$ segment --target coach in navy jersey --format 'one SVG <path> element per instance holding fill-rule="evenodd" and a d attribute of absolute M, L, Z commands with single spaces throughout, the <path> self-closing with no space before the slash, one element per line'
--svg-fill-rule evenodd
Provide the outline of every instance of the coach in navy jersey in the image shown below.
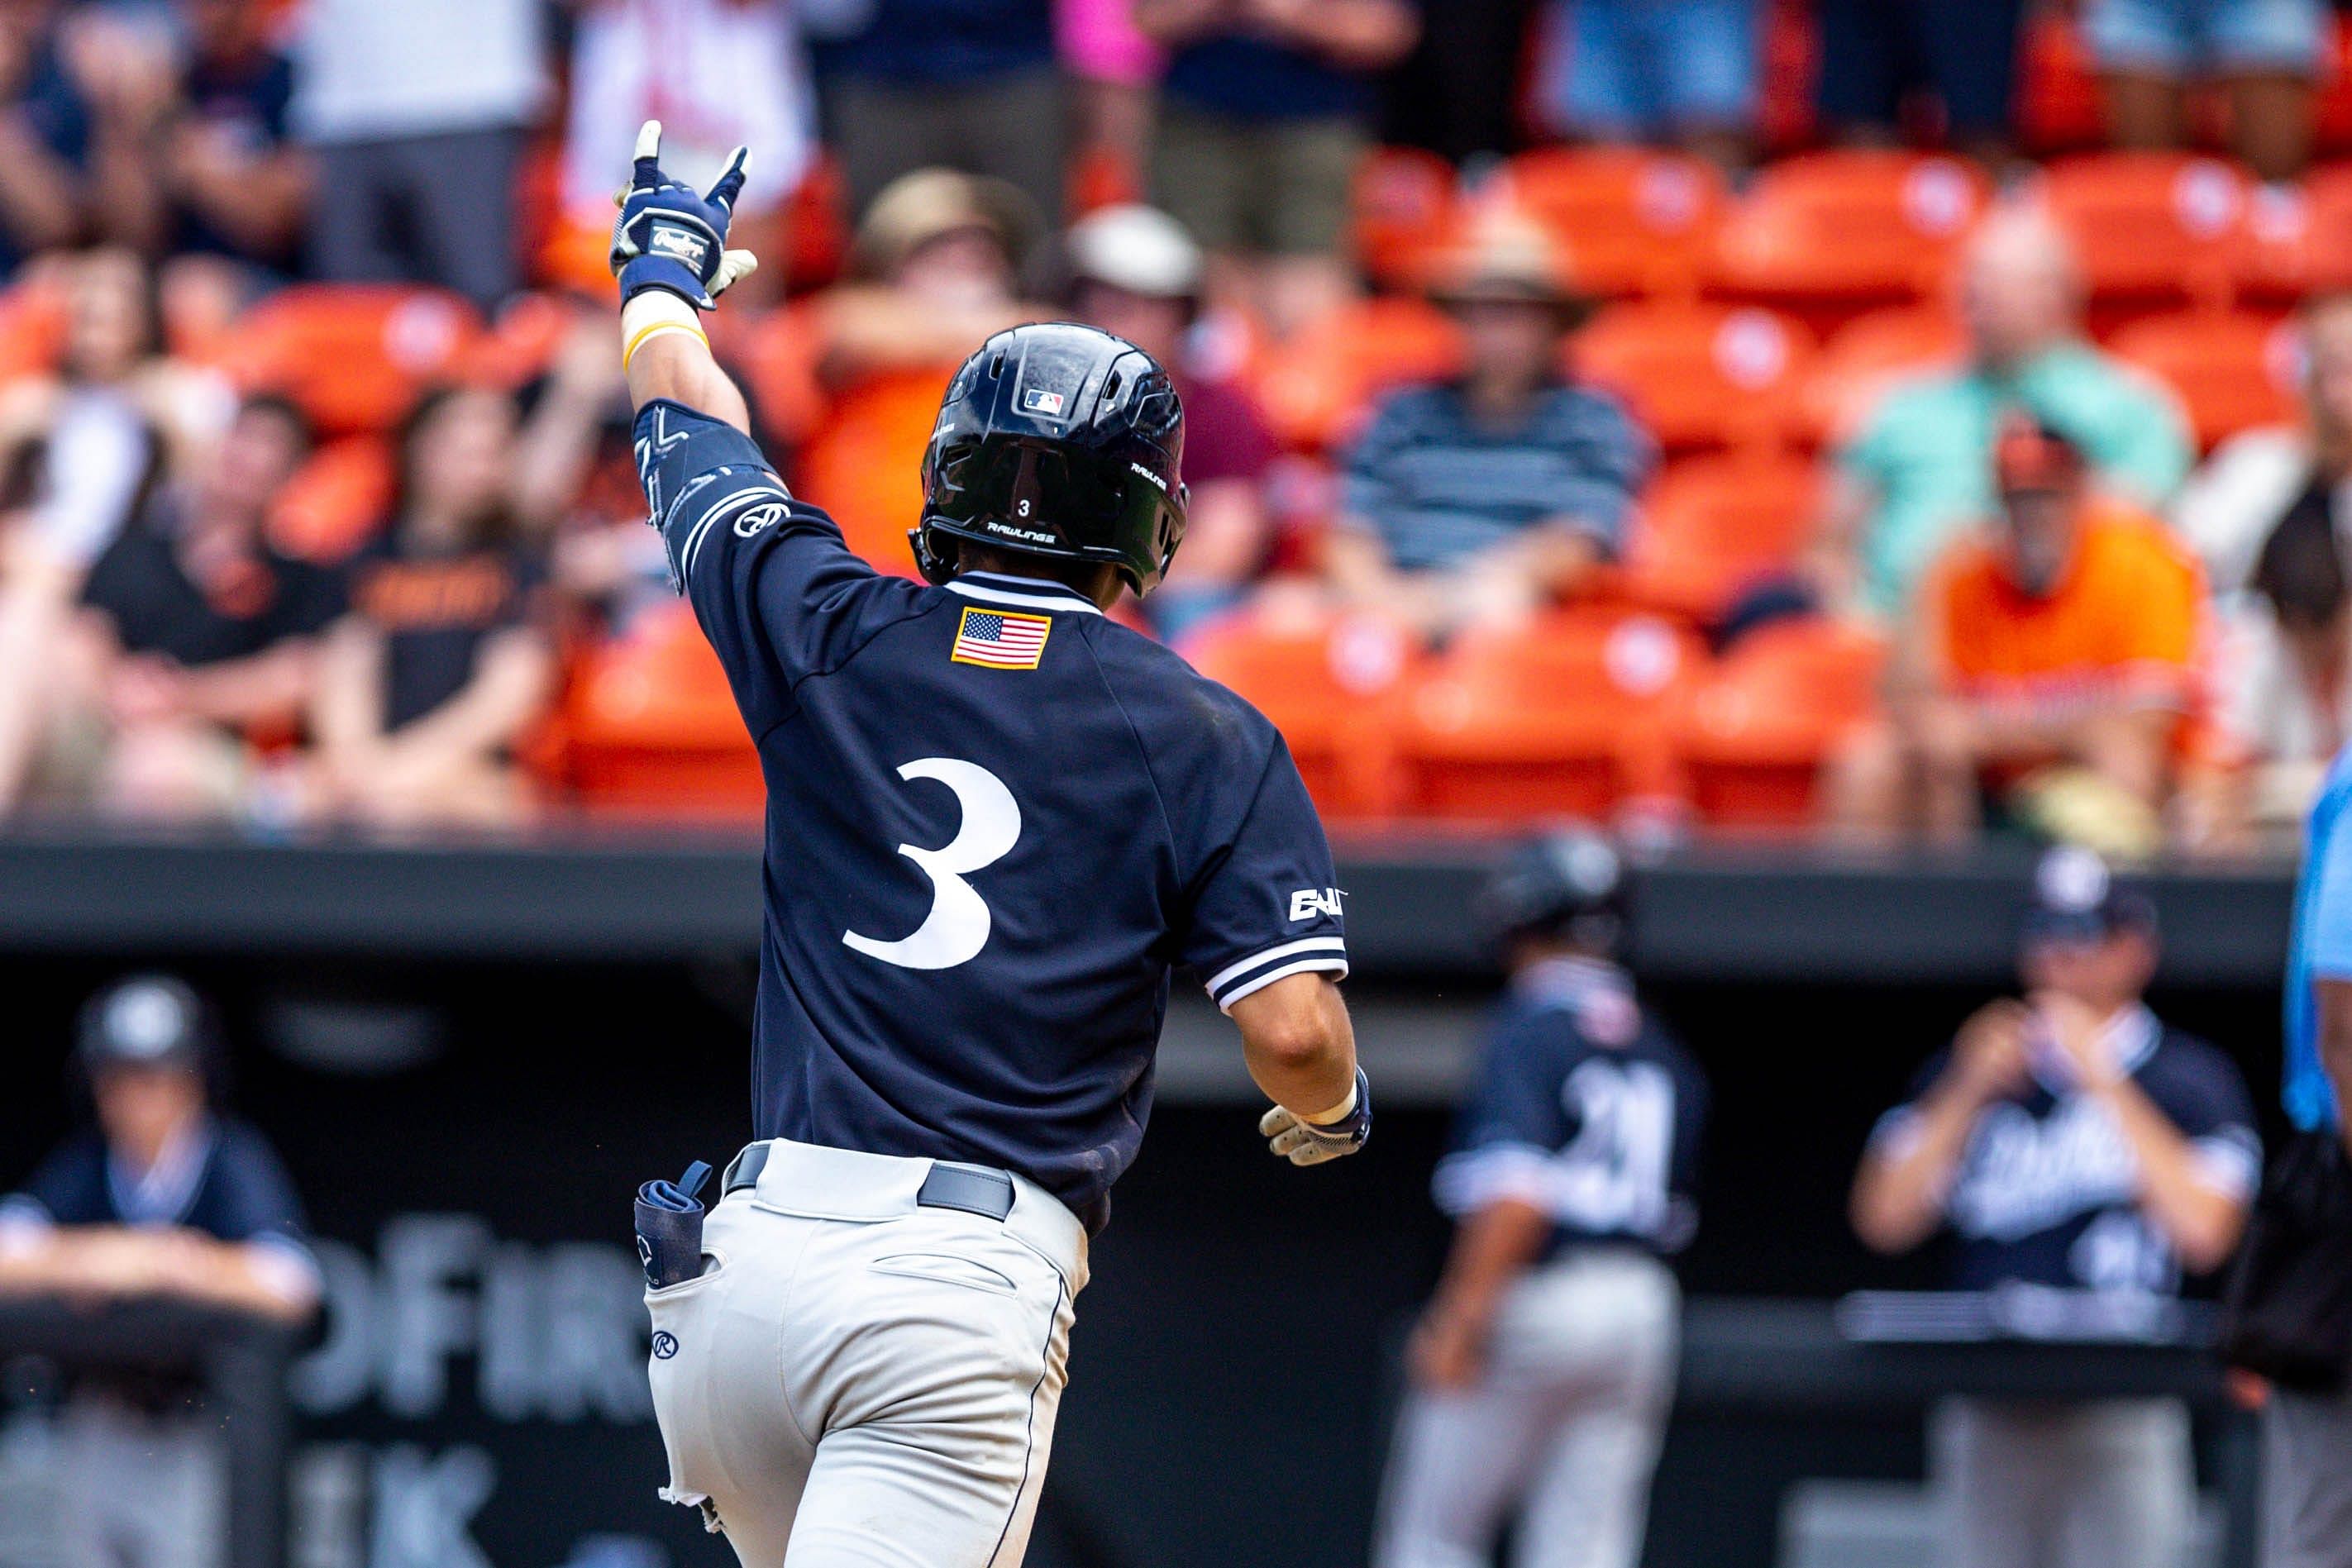
<path fill-rule="evenodd" d="M 0 1206 L 0 1293 L 58 1296 L 73 1301 L 171 1301 L 295 1322 L 314 1311 L 320 1291 L 297 1199 L 278 1160 L 255 1130 L 217 1112 L 209 1089 L 221 1043 L 210 1009 L 180 980 L 149 974 L 128 978 L 97 995 L 81 1011 L 75 1061 L 96 1110 L 95 1124 L 60 1145 Z M 215 1427 L 194 1384 L 89 1370 L 79 1375 L 62 1421 L 59 1476 L 63 1562 L 146 1568 L 207 1568 L 220 1559 L 226 1478 Z"/>
<path fill-rule="evenodd" d="M 770 787 L 752 1087 L 755 1141 L 731 1166 L 704 1238 L 710 1269 L 654 1292 L 653 1388 L 677 1500 L 698 1503 L 749 1565 L 973 1568 L 1020 1562 L 1042 1480 L 1087 1250 L 1147 1121 L 1171 965 L 1190 966 L 1238 1025 L 1250 1071 L 1276 1104 L 1260 1124 L 1276 1155 L 1307 1165 L 1354 1152 L 1370 1131 L 1369 1096 L 1334 981 L 1347 971 L 1341 899 L 1320 825 L 1279 735 L 1247 705 L 1101 612 L 1157 584 L 1184 529 L 1181 406 L 1164 370 L 1134 346 L 1087 327 L 1027 326 L 990 339 L 946 388 L 911 538 L 923 583 L 879 574 L 850 552 L 826 514 L 793 497 L 749 437 L 744 400 L 712 359 L 696 317 L 750 265 L 722 245 L 741 158 L 706 198 L 664 178 L 649 124 L 614 240 L 640 471 L 675 574 L 726 669 Z"/>
<path fill-rule="evenodd" d="M 1622 862 L 1607 841 L 1580 830 L 1528 844 L 1488 889 L 1487 924 L 1506 947 L 1511 983 L 1484 1038 L 1475 1089 L 1434 1181 L 1435 1197 L 1458 1226 L 1445 1275 L 1412 1343 L 1413 1389 L 1400 1416 L 1375 1556 L 1376 1568 L 1453 1568 L 1487 1561 L 1507 1515 L 1519 1512 L 1517 1562 L 1562 1568 L 1633 1568 L 1641 1557 L 1649 1489 L 1673 1396 L 1679 1342 L 1679 1289 L 1663 1257 L 1686 1245 L 1696 1226 L 1696 1180 L 1708 1090 L 1697 1063 L 1642 1006 L 1615 958 L 1626 912 Z"/>
<path fill-rule="evenodd" d="M 2042 1303 L 2062 1312 L 2074 1301 L 2090 1321 L 2134 1314 L 2177 1293 L 2183 1271 L 2210 1272 L 2232 1253 L 2258 1179 L 2261 1157 L 2248 1092 L 2235 1066 L 2213 1047 L 2162 1024 L 2141 1000 L 2158 956 L 2154 907 L 2085 851 L 2064 849 L 2044 858 L 2022 944 L 2023 999 L 1990 1003 L 1922 1072 L 1910 1100 L 1883 1118 L 1869 1142 L 1853 1192 L 1853 1218 L 1861 1239 L 1880 1251 L 1904 1251 L 1948 1228 L 1953 1239 L 1952 1284 L 1962 1291 L 2047 1292 Z M 2058 1406 L 1957 1399 L 1937 1411 L 1931 1437 L 1933 1479 L 1948 1514 L 1940 1533 L 1953 1568 L 2136 1568 L 2179 1561 L 2194 1500 L 2187 1410 L 2176 1400 L 2121 1400 Z"/>

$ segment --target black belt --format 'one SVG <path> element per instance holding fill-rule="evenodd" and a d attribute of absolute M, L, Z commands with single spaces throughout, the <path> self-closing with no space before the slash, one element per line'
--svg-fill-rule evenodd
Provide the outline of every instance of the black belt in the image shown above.
<path fill-rule="evenodd" d="M 1015 1191 L 1012 1177 L 1005 1172 L 982 1166 L 934 1160 L 917 1195 L 918 1206 L 967 1212 L 1003 1222 L 1013 1208 Z M 756 1186 L 770 1155 L 770 1144 L 758 1142 L 746 1145 L 730 1164 L 722 1177 L 722 1196 Z"/>

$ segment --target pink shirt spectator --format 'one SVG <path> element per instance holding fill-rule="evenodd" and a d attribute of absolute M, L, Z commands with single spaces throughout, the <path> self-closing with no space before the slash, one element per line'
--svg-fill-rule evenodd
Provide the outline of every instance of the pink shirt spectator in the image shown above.
<path fill-rule="evenodd" d="M 1165 68 L 1165 55 L 1133 25 L 1129 0 L 1055 0 L 1055 28 L 1058 51 L 1066 66 L 1078 78 L 1129 87 L 1150 86 Z"/>

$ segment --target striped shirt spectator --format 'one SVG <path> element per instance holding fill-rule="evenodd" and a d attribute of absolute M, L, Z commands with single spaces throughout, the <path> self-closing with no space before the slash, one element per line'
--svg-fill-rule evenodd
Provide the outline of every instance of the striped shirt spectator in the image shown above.
<path fill-rule="evenodd" d="M 1448 571 L 1539 528 L 1560 528 L 1588 537 L 1610 555 L 1620 546 L 1636 495 L 1654 463 L 1654 444 L 1614 398 L 1584 387 L 1558 383 L 1540 392 L 1520 422 L 1502 428 L 1478 421 L 1458 386 L 1434 385 L 1405 390 L 1386 402 L 1351 455 L 1344 495 L 1349 526 L 1374 535 L 1395 570 L 1405 572 Z"/>

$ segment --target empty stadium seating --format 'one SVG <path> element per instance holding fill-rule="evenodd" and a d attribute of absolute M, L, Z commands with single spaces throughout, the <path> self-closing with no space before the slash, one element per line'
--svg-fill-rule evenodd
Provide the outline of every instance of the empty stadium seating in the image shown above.
<path fill-rule="evenodd" d="M 1533 151 L 1512 159 L 1494 194 L 1542 223 L 1563 244 L 1578 287 L 1596 297 L 1695 294 L 1705 276 L 1727 198 L 1721 177 L 1712 167 L 1690 157 L 1632 148 L 1592 147 Z"/>
<path fill-rule="evenodd" d="M 1677 452 L 1780 444 L 1801 430 L 1800 394 L 1816 347 L 1810 330 L 1792 319 L 1763 308 L 1710 304 L 1627 303 L 1605 308 L 1569 348 L 1579 373 L 1623 395 L 1667 451 Z"/>
<path fill-rule="evenodd" d="M 1393 814 L 1402 802 L 1397 744 L 1403 702 L 1420 661 L 1409 640 L 1393 625 L 1365 616 L 1265 616 L 1244 613 L 1210 629 L 1186 650 L 1195 669 L 1235 690 L 1261 709 L 1280 729 L 1319 809 L 1336 819 L 1374 819 Z"/>
<path fill-rule="evenodd" d="M 562 782 L 590 810 L 606 814 L 727 819 L 757 817 L 765 796 L 758 759 L 719 664 L 688 606 L 663 605 L 621 636 L 592 648 L 578 664 L 562 716 L 559 767 Z"/>
<path fill-rule="evenodd" d="M 2242 429 L 2290 421 L 2294 416 L 2297 354 L 2293 327 L 2270 317 L 2242 312 L 2185 311 L 2140 320 L 2117 330 L 2109 342 L 2112 351 L 2168 384 L 2180 398 L 2199 443 L 2207 449 Z"/>
<path fill-rule="evenodd" d="M 269 296 L 247 311 L 225 352 L 221 368 L 242 391 L 270 391 L 294 399 L 323 434 L 383 433 L 402 419 L 423 387 L 457 374 L 484 329 L 478 314 L 462 298 L 436 290 L 393 286 L 296 286 Z"/>
<path fill-rule="evenodd" d="M 2075 248 L 2092 297 L 2095 319 L 2189 302 L 2227 303 L 2245 257 L 2250 185 L 2242 172 L 2218 159 L 2187 154 L 2112 152 L 2063 159 L 2045 168 L 2037 183 L 2038 193 Z"/>
<path fill-rule="evenodd" d="M 1838 320 L 1862 308 L 1924 299 L 1945 284 L 1957 247 L 1973 226 L 1989 198 L 1988 182 L 1975 167 L 1954 158 L 1885 152 L 1817 152 L 1793 158 L 1760 172 L 1718 235 L 1710 282 L 1715 290 L 1731 298 L 1797 311 L 1814 320 Z"/>
<path fill-rule="evenodd" d="M 1458 329 L 1443 311 L 1415 297 L 1381 297 L 1365 300 L 1310 328 L 1272 357 L 1258 376 L 1255 389 L 1271 428 L 1287 444 L 1302 450 L 1328 449 L 1352 436 L 1378 395 L 1400 384 L 1448 374 L 1459 361 Z"/>
<path fill-rule="evenodd" d="M 1813 819 L 1822 767 L 1874 706 L 1885 655 L 1885 645 L 1871 634 L 1835 622 L 1807 619 L 1777 622 L 1747 634 L 1706 675 L 1685 689 L 1668 722 L 1668 739 L 1681 767 L 1681 780 L 1700 820 L 1717 828 L 1800 827 Z"/>
<path fill-rule="evenodd" d="M 1679 793 L 1665 719 L 1675 700 L 1703 668 L 1703 651 L 1693 633 L 1673 622 L 1643 612 L 1585 610 L 1551 614 L 1528 626 L 1465 631 L 1417 685 L 1406 714 L 1402 747 L 1408 810 L 1433 819 L 1489 821 L 1573 817 L 1603 819 L 1628 801 L 1676 798 Z"/>
<path fill-rule="evenodd" d="M 1741 455 L 1695 457 L 1669 467 L 1649 491 L 1623 562 L 1626 591 L 1637 602 L 1706 622 L 1720 616 L 1742 591 L 1790 570 L 1817 517 L 1819 480 L 1815 464 L 1803 457 Z"/>

